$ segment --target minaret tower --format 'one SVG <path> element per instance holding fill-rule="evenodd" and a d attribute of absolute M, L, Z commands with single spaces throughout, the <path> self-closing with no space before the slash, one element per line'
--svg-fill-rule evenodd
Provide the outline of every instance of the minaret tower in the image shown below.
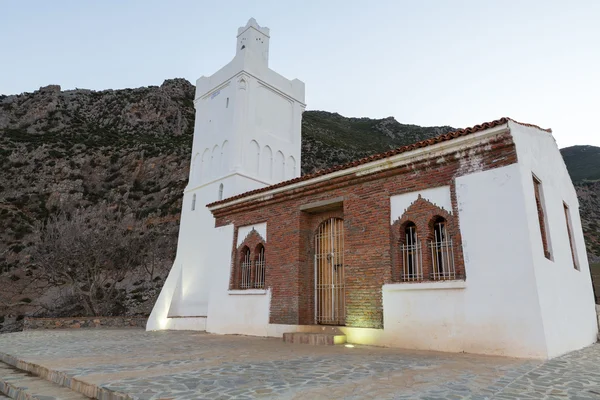
<path fill-rule="evenodd" d="M 196 118 L 190 178 L 186 194 L 217 180 L 223 183 L 223 196 L 227 197 L 260 187 L 296 177 L 300 175 L 301 118 L 304 107 L 304 83 L 298 80 L 290 81 L 268 68 L 269 46 L 269 29 L 258 25 L 254 19 L 250 19 L 245 27 L 239 28 L 236 43 L 236 55 L 232 61 L 210 77 L 202 77 L 197 81 L 195 102 Z M 207 203 L 218 200 L 220 196 L 218 189 L 213 196 L 205 199 Z"/>
<path fill-rule="evenodd" d="M 202 76 L 197 81 L 194 102 L 196 113 L 189 180 L 184 192 L 177 255 L 174 265 L 168 280 L 173 281 L 172 274 L 178 274 L 177 287 L 169 289 L 166 283 L 153 311 L 155 317 L 167 308 L 170 317 L 206 316 L 207 310 L 211 263 L 209 256 L 217 244 L 211 242 L 215 224 L 212 215 L 205 206 L 212 202 L 300 176 L 301 148 L 301 119 L 304 108 L 304 83 L 296 79 L 289 80 L 268 68 L 270 32 L 268 28 L 259 26 L 252 17 L 244 27 L 238 29 L 236 40 L 236 51 L 234 59 L 210 77 Z M 149 329 L 160 329 L 149 321 Z"/>

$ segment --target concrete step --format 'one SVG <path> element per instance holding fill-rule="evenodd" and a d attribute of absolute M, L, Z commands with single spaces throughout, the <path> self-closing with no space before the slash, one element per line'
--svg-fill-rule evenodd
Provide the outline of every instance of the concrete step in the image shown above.
<path fill-rule="evenodd" d="M 88 400 L 90 398 L 67 388 L 45 380 L 30 373 L 12 367 L 4 363 L 0 362 L 0 399 L 4 399 L 8 398 L 20 400 Z M 3 394 L 9 397 L 5 397 L 1 394 Z"/>
<path fill-rule="evenodd" d="M 286 343 L 300 344 L 321 345 L 333 345 L 342 344 L 346 343 L 346 336 L 342 334 L 330 333 L 323 333 L 301 332 L 290 332 L 283 334 L 283 341 Z"/>

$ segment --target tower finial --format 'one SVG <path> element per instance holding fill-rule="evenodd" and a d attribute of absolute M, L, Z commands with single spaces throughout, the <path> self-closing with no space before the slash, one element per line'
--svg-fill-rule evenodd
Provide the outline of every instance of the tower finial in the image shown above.
<path fill-rule="evenodd" d="M 238 37 L 245 31 L 250 28 L 253 28 L 260 32 L 268 37 L 270 32 L 269 28 L 267 27 L 261 27 L 257 22 L 255 18 L 251 17 L 248 21 L 246 25 L 238 28 Z"/>
<path fill-rule="evenodd" d="M 250 18 L 245 26 L 238 28 L 238 33 L 236 42 L 236 55 L 249 52 L 254 54 L 263 64 L 268 66 L 269 38 L 269 28 L 260 26 L 254 18 Z"/>

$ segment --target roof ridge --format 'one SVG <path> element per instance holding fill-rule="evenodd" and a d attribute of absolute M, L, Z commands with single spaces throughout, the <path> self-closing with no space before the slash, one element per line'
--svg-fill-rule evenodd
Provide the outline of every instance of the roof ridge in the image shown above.
<path fill-rule="evenodd" d="M 509 117 L 505 117 L 505 119 L 509 120 L 515 123 L 525 126 L 539 129 L 547 132 L 552 133 L 552 129 L 550 128 L 542 128 L 539 126 L 534 124 L 526 123 L 521 122 Z"/>

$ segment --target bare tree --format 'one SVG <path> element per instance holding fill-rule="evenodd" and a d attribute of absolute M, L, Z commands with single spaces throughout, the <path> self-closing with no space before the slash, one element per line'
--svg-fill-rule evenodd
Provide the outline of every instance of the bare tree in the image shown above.
<path fill-rule="evenodd" d="M 145 239 L 142 233 L 142 224 L 130 217 L 123 216 L 116 207 L 101 205 L 93 208 L 75 210 L 70 213 L 64 212 L 49 218 L 45 225 L 37 224 L 35 231 L 38 240 L 31 252 L 31 260 L 35 276 L 47 282 L 49 286 L 60 288 L 63 298 L 76 298 L 88 316 L 111 315 L 119 312 L 125 297 L 125 288 L 119 284 L 135 272 L 142 262 Z"/>
<path fill-rule="evenodd" d="M 155 277 L 165 275 L 175 255 L 171 243 L 171 239 L 164 234 L 145 225 L 140 234 L 143 234 L 142 253 L 142 268 L 148 276 L 149 281 L 153 281 Z"/>

